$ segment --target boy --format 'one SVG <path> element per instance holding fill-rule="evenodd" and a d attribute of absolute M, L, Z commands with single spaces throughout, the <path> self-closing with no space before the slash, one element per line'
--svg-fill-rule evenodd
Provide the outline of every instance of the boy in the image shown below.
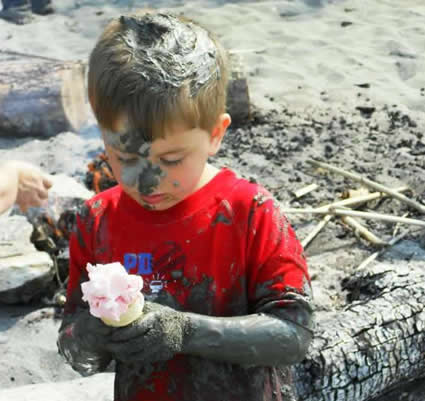
<path fill-rule="evenodd" d="M 120 401 L 260 401 L 285 400 L 275 366 L 293 364 L 303 359 L 312 337 L 308 274 L 301 246 L 289 224 L 267 191 L 258 185 L 239 178 L 229 169 L 218 170 L 206 161 L 218 151 L 231 117 L 225 111 L 227 75 L 225 51 L 207 31 L 190 21 L 167 14 L 146 14 L 139 16 L 121 17 L 108 25 L 91 54 L 89 69 L 89 99 L 102 131 L 109 162 L 119 185 L 95 196 L 77 218 L 77 230 L 70 241 L 70 272 L 67 303 L 58 341 L 60 351 L 77 371 L 86 374 L 104 370 L 112 359 L 116 361 L 115 400 Z M 101 264 L 120 261 L 130 273 L 141 274 L 145 284 L 143 292 L 147 301 L 143 316 L 134 323 L 124 328 L 109 328 L 89 314 L 81 298 L 80 284 L 87 280 L 86 263 Z"/>

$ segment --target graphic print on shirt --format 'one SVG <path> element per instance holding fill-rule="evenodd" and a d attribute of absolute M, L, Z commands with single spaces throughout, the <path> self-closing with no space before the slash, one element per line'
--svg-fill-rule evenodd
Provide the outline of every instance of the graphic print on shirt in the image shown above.
<path fill-rule="evenodd" d="M 156 298 L 161 291 L 166 288 L 169 282 L 174 282 L 183 278 L 183 274 L 186 262 L 186 257 L 180 245 L 174 241 L 167 241 L 162 243 L 151 253 L 144 252 L 138 253 L 124 253 L 124 266 L 130 274 L 139 274 L 143 277 L 144 283 L 143 294 L 151 301 Z"/>

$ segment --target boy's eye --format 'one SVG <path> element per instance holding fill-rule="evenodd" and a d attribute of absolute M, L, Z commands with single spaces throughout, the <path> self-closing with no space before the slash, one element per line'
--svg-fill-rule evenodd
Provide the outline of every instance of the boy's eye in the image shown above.
<path fill-rule="evenodd" d="M 162 163 L 167 166 L 174 166 L 180 164 L 183 160 L 183 158 L 175 160 L 169 160 L 161 158 L 160 160 L 161 162 Z"/>

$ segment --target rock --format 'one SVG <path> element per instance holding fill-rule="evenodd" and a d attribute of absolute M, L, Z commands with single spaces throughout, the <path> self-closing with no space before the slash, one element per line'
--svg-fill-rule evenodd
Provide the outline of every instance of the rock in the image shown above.
<path fill-rule="evenodd" d="M 47 253 L 37 251 L 31 243 L 29 239 L 32 231 L 32 225 L 22 216 L 13 216 L 0 219 L 0 302 L 8 304 L 23 303 L 27 303 L 34 298 L 42 293 L 52 280 L 54 276 L 53 263 L 50 257 Z"/>

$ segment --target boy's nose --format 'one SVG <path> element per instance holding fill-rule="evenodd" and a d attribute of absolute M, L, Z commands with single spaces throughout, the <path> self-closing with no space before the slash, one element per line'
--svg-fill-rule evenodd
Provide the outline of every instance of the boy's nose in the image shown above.
<path fill-rule="evenodd" d="M 154 164 L 148 160 L 148 162 L 144 169 L 141 172 L 137 184 L 137 188 L 140 194 L 144 195 L 148 195 L 152 194 L 159 185 L 162 177 L 166 176 L 164 172 L 159 165 Z"/>

